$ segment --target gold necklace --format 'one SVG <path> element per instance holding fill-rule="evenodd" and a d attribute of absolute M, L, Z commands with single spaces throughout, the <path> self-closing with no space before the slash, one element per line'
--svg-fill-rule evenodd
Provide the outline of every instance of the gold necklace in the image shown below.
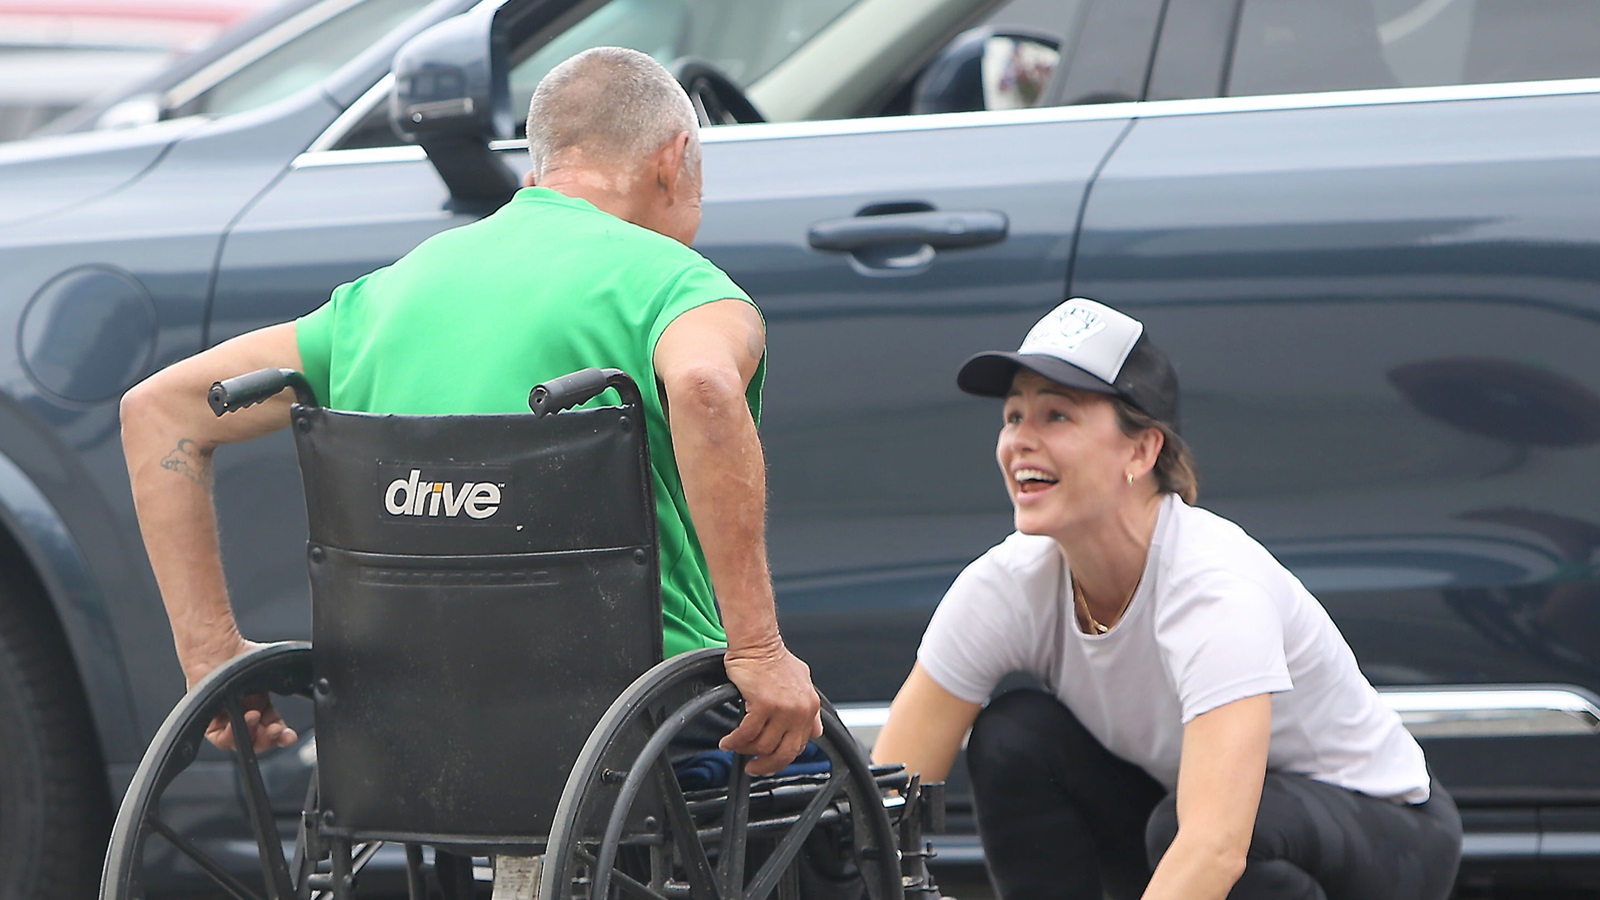
<path fill-rule="evenodd" d="M 1110 625 L 1100 623 L 1093 616 L 1079 583 L 1076 578 L 1072 578 L 1072 589 L 1076 607 L 1082 611 L 1084 622 L 1080 623 L 1086 633 L 1097 635 L 1102 635 L 1109 632 L 1125 613 L 1137 591 L 1137 583 L 1134 589 L 1123 602 L 1113 617 Z"/>

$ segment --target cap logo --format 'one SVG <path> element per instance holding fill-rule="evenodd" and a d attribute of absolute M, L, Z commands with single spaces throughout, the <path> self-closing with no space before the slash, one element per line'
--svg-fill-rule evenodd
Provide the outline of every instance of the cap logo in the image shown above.
<path fill-rule="evenodd" d="M 1050 311 L 1031 330 L 1017 352 L 1053 356 L 1088 373 L 1108 385 L 1114 385 L 1125 361 L 1143 331 L 1142 323 L 1117 310 L 1086 298 L 1071 298 Z"/>
<path fill-rule="evenodd" d="M 1078 350 L 1084 341 L 1105 329 L 1107 324 L 1103 315 L 1084 306 L 1073 304 L 1062 304 L 1038 322 L 1030 331 L 1023 342 L 1019 352 L 1073 352 Z"/>

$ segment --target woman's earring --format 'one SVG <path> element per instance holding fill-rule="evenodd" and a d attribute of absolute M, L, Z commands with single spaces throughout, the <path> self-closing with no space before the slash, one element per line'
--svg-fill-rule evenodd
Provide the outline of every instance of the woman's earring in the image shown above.
<path fill-rule="evenodd" d="M 1129 486 L 1133 485 L 1135 478 L 1134 474 L 1131 471 L 1126 473 L 1126 479 Z"/>

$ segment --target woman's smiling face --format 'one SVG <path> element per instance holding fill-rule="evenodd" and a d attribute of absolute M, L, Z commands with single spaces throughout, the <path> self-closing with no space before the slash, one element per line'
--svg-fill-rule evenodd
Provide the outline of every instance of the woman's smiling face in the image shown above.
<path fill-rule="evenodd" d="M 1003 423 L 997 444 L 997 458 L 1015 513 L 1015 526 L 1020 532 L 1061 538 L 1107 519 L 1127 497 L 1127 474 L 1133 466 L 1137 441 L 1121 432 L 1115 408 L 1105 395 L 1066 387 L 1027 370 L 1019 368 L 1004 404 Z"/>

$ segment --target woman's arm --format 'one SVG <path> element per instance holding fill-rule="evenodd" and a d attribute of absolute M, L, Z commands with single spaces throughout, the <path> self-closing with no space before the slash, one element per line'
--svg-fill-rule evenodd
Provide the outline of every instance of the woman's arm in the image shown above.
<path fill-rule="evenodd" d="M 917 663 L 893 702 L 888 720 L 881 731 L 872 753 L 873 762 L 881 764 L 903 763 L 909 772 L 920 773 L 924 781 L 936 782 L 945 780 L 966 735 L 981 708 L 981 704 L 962 700 L 943 688 Z"/>
<path fill-rule="evenodd" d="M 1186 900 L 1223 900 L 1244 870 L 1264 781 L 1271 728 L 1271 694 L 1262 694 L 1232 702 L 1195 717 L 1184 729 L 1177 793 L 1178 834 L 1156 869 L 1143 899 L 1182 898 Z"/>

